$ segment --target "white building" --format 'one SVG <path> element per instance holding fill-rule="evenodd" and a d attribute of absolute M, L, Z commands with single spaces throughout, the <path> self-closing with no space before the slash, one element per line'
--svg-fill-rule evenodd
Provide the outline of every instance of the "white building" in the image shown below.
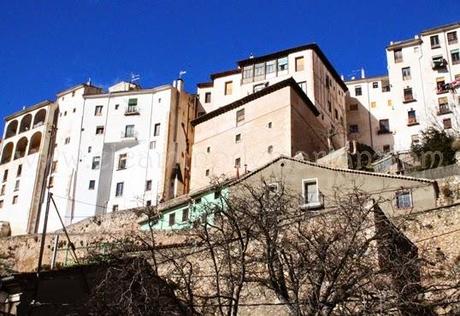
<path fill-rule="evenodd" d="M 67 224 L 98 214 L 146 205 L 154 205 L 161 200 L 165 200 L 188 192 L 190 172 L 189 168 L 191 156 L 190 145 L 193 140 L 193 133 L 189 123 L 195 117 L 196 99 L 182 90 L 183 82 L 179 79 L 175 85 L 166 85 L 150 89 L 143 89 L 132 83 L 122 82 L 109 88 L 109 92 L 102 92 L 97 88 L 85 85 L 78 86 L 60 93 L 58 99 L 60 109 L 55 152 L 50 182 L 55 183 L 50 189 L 57 204 L 60 213 Z M 57 216 L 51 211 L 48 225 L 50 229 L 56 229 L 60 226 Z"/>
<path fill-rule="evenodd" d="M 412 142 L 417 142 L 421 130 L 434 125 L 446 129 L 459 129 L 458 108 L 460 104 L 460 44 L 458 38 L 460 34 L 460 23 L 455 23 L 426 30 L 412 39 L 390 43 L 386 50 L 388 69 L 388 78 L 391 88 L 390 97 L 380 90 L 370 87 L 379 78 L 353 80 L 346 82 L 350 90 L 348 109 L 349 125 L 349 132 L 356 130 L 353 120 L 360 122 L 358 127 L 359 131 L 373 130 L 372 137 L 365 138 L 365 143 L 375 146 L 377 150 L 383 150 L 390 145 L 392 150 L 399 152 L 405 152 L 410 149 Z M 363 111 L 360 118 L 356 119 L 357 114 L 350 110 L 350 105 L 354 106 L 355 100 L 359 101 L 361 107 L 370 109 L 370 116 L 380 120 L 389 120 L 383 122 L 383 126 L 388 123 L 389 134 L 386 139 L 381 142 L 380 129 L 375 129 L 374 119 L 369 120 L 369 114 Z M 371 91 L 368 95 L 366 91 Z M 353 133 L 349 133 L 351 138 Z"/>
<path fill-rule="evenodd" d="M 9 222 L 13 234 L 35 233 L 38 226 L 38 217 L 40 213 L 40 207 L 46 186 L 45 176 L 49 152 L 50 143 L 52 142 L 55 117 L 56 104 L 50 101 L 44 101 L 24 109 L 5 118 L 5 123 L 0 162 L 0 176 L 2 180 L 0 191 L 0 221 Z"/>

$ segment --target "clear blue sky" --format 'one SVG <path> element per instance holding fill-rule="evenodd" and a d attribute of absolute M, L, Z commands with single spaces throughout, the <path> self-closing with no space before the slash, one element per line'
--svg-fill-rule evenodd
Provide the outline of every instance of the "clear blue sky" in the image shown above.
<path fill-rule="evenodd" d="M 305 0 L 301 1 L 220 1 L 208 0 L 118 1 L 114 0 L 44 1 L 4 1 L 0 3 L 0 117 L 45 99 L 54 99 L 55 93 L 68 87 L 86 81 L 90 76 L 94 83 L 105 87 L 121 79 L 129 79 L 130 73 L 141 74 L 141 85 L 148 87 L 171 82 L 182 68 L 188 72 L 185 76 L 187 90 L 195 93 L 195 83 L 207 80 L 210 73 L 234 68 L 237 60 L 248 57 L 250 53 L 258 55 L 310 42 L 317 42 L 341 74 L 347 75 L 363 66 L 369 76 L 386 73 L 385 48 L 389 41 L 409 38 L 427 28 L 460 20 L 460 0 L 386 1 Z"/>

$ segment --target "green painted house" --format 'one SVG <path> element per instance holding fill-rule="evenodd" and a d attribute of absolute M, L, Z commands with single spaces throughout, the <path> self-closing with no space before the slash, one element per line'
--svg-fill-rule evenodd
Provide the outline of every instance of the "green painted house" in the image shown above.
<path fill-rule="evenodd" d="M 228 189 L 224 186 L 211 186 L 204 189 L 181 196 L 166 202 L 159 206 L 160 216 L 156 222 L 149 222 L 146 218 L 140 222 L 140 230 L 149 230 L 150 226 L 154 230 L 178 230 L 191 228 L 195 222 L 199 221 L 211 211 L 213 207 L 220 207 L 225 204 L 225 199 L 228 195 Z M 212 216 L 207 215 L 207 220 L 212 222 Z"/>

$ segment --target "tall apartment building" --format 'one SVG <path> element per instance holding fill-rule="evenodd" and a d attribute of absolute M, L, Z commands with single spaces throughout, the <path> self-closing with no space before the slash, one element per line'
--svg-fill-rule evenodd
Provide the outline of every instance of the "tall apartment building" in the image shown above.
<path fill-rule="evenodd" d="M 386 50 L 388 69 L 388 77 L 391 88 L 391 106 L 385 103 L 385 92 L 377 90 L 369 96 L 359 93 L 366 90 L 366 84 L 373 83 L 373 79 L 348 81 L 347 84 L 350 89 L 350 97 L 348 107 L 355 102 L 354 99 L 358 100 L 362 107 L 372 109 L 372 104 L 376 105 L 371 113 L 378 113 L 377 118 L 382 121 L 382 125 L 389 141 L 393 138 L 393 143 L 384 144 L 392 146 L 394 151 L 404 152 L 410 149 L 412 142 L 418 142 L 420 131 L 434 125 L 446 129 L 460 129 L 460 122 L 458 118 L 460 101 L 460 44 L 458 40 L 460 33 L 460 22 L 448 25 L 442 26 L 423 31 L 412 39 L 390 43 Z M 360 130 L 373 129 L 372 140 L 379 139 L 382 130 L 369 125 L 359 126 Z M 349 110 L 348 115 L 350 119 L 349 127 L 350 137 L 355 128 L 350 117 L 358 115 Z M 364 122 L 367 115 L 364 111 L 359 121 Z"/>
<path fill-rule="evenodd" d="M 324 54 L 316 44 L 309 44 L 257 57 L 252 57 L 238 62 L 236 69 L 211 75 L 211 82 L 198 84 L 198 95 L 205 112 L 191 123 L 195 126 L 195 141 L 193 147 L 192 172 L 191 188 L 195 189 L 207 185 L 212 177 L 224 175 L 231 176 L 248 171 L 272 160 L 274 156 L 281 154 L 292 156 L 301 150 L 314 158 L 314 153 L 329 151 L 343 147 L 346 141 L 345 104 L 346 86 Z"/>
<path fill-rule="evenodd" d="M 5 118 L 5 123 L 0 162 L 0 176 L 2 180 L 0 191 L 0 221 L 9 222 L 12 231 L 16 234 L 34 233 L 38 225 L 38 218 L 40 211 L 40 207 L 46 185 L 45 177 L 50 145 L 54 136 L 54 129 L 56 104 L 50 101 L 44 101 L 13 114 Z"/>
<path fill-rule="evenodd" d="M 183 91 L 183 80 L 177 80 L 175 85 L 166 85 L 149 89 L 143 89 L 133 83 L 121 82 L 109 88 L 107 92 L 103 92 L 94 87 L 80 86 L 63 92 L 58 95 L 60 110 L 58 124 L 63 129 L 57 129 L 56 146 L 49 182 L 54 184 L 50 188 L 62 217 L 66 219 L 66 225 L 97 214 L 154 204 L 188 192 L 190 173 L 191 147 L 193 140 L 193 131 L 189 123 L 196 115 L 196 99 Z M 49 223 L 50 229 L 59 228 L 58 217 L 50 214 Z"/>

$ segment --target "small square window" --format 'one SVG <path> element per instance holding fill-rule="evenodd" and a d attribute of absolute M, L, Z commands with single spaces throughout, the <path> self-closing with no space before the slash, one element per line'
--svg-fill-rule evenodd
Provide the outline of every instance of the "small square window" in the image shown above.
<path fill-rule="evenodd" d="M 235 134 L 235 143 L 240 143 L 241 141 L 241 134 L 237 134 L 236 136 Z"/>
<path fill-rule="evenodd" d="M 117 205 L 113 205 L 112 210 L 114 212 L 118 211 L 119 210 L 119 206 Z"/>
<path fill-rule="evenodd" d="M 98 105 L 95 107 L 95 111 L 94 115 L 97 116 L 101 116 L 102 114 L 103 107 L 102 105 Z"/>
<path fill-rule="evenodd" d="M 171 213 L 170 215 L 169 213 L 169 221 L 168 219 L 169 226 L 171 226 L 175 225 L 175 213 Z"/>
<path fill-rule="evenodd" d="M 456 31 L 451 31 L 453 32 L 448 32 L 447 35 L 448 44 L 456 44 L 458 42 L 457 33 Z"/>
<path fill-rule="evenodd" d="M 156 123 L 154 126 L 154 136 L 159 136 L 160 134 L 160 123 Z"/>
<path fill-rule="evenodd" d="M 3 200 L 0 200 L 0 209 L 3 208 L 4 202 Z"/>
<path fill-rule="evenodd" d="M 96 135 L 102 135 L 104 132 L 104 127 L 102 126 L 97 126 L 96 129 Z"/>
<path fill-rule="evenodd" d="M 96 156 L 94 157 L 93 158 L 92 165 L 92 169 L 95 170 L 100 168 L 100 156 Z"/>
<path fill-rule="evenodd" d="M 349 127 L 349 132 L 352 133 L 357 133 L 359 132 L 359 128 L 357 124 L 351 124 Z"/>
<path fill-rule="evenodd" d="M 16 180 L 15 184 L 14 191 L 19 191 L 20 185 L 20 180 Z M 52 188 L 53 179 L 55 179 L 51 176 L 49 179 L 50 188 L 51 186 Z"/>
<path fill-rule="evenodd" d="M 357 103 L 353 103 L 349 105 L 349 110 L 352 111 L 358 111 L 358 105 Z"/>
<path fill-rule="evenodd" d="M 206 153 L 210 153 L 211 151 L 211 147 L 208 146 L 206 151 L 208 152 Z"/>
<path fill-rule="evenodd" d="M 355 86 L 355 96 L 361 96 L 362 94 L 362 90 L 361 86 L 357 86 L 356 88 Z"/>
<path fill-rule="evenodd" d="M 385 153 L 389 153 L 391 150 L 391 146 L 389 144 L 385 144 L 384 146 L 383 144 L 383 152 Z"/>
<path fill-rule="evenodd" d="M 430 37 L 431 48 L 433 49 L 435 48 L 439 48 L 440 46 L 439 38 L 438 35 L 434 35 Z"/>
<path fill-rule="evenodd" d="M 267 151 L 269 154 L 273 153 L 273 147 L 271 144 L 269 147 L 268 145 Z"/>
<path fill-rule="evenodd" d="M 303 71 L 304 69 L 304 57 L 302 56 L 298 57 L 296 57 L 295 60 L 295 70 L 296 72 Z"/>
<path fill-rule="evenodd" d="M 372 83 L 372 86 L 374 89 L 379 87 L 379 83 L 376 81 Z"/>
<path fill-rule="evenodd" d="M 396 49 L 398 50 L 394 50 L 394 61 L 395 63 L 399 63 L 403 61 L 402 49 Z"/>
<path fill-rule="evenodd" d="M 20 164 L 17 169 L 17 177 L 20 177 L 22 174 L 22 164 Z"/>
<path fill-rule="evenodd" d="M 402 79 L 405 80 L 410 80 L 411 78 L 411 72 L 410 67 L 404 67 L 406 68 L 402 68 Z"/>
<path fill-rule="evenodd" d="M 211 101 L 211 92 L 206 92 L 205 95 L 205 103 L 210 103 Z"/>
<path fill-rule="evenodd" d="M 443 125 L 444 129 L 451 129 L 452 127 L 452 122 L 450 118 L 446 119 L 443 119 Z"/>
<path fill-rule="evenodd" d="M 148 180 L 146 181 L 145 190 L 147 191 L 151 191 L 152 187 L 152 180 Z"/>
<path fill-rule="evenodd" d="M 307 180 L 302 180 L 303 189 L 304 206 L 309 207 L 315 207 L 320 206 L 319 193 L 318 184 L 316 179 L 305 179 Z"/>
<path fill-rule="evenodd" d="M 88 148 L 87 152 L 90 153 L 91 153 L 92 149 L 91 145 L 90 147 L 89 145 Z"/>
<path fill-rule="evenodd" d="M 269 122 L 267 126 L 268 128 L 272 128 L 272 122 Z"/>
<path fill-rule="evenodd" d="M 125 152 L 124 154 L 120 154 L 119 156 L 118 163 L 118 170 L 126 169 L 127 167 L 127 155 Z"/>
<path fill-rule="evenodd" d="M 227 81 L 229 82 L 225 82 L 225 89 L 224 94 L 226 95 L 230 95 L 232 94 L 233 86 L 233 82 L 231 81 Z"/>
<path fill-rule="evenodd" d="M 119 104 L 116 104 L 115 106 L 115 110 L 118 110 L 119 108 Z"/>
<path fill-rule="evenodd" d="M 120 182 L 116 184 L 116 189 L 115 196 L 117 197 L 121 197 L 123 195 L 124 187 L 124 182 Z"/>
<path fill-rule="evenodd" d="M 189 210 L 188 208 L 184 208 L 182 211 L 182 222 L 185 222 L 189 220 Z"/>
<path fill-rule="evenodd" d="M 155 149 L 156 147 L 156 141 L 151 141 L 149 147 L 151 149 Z"/>
<path fill-rule="evenodd" d="M 70 142 L 70 137 L 66 137 L 65 140 L 65 144 L 69 144 Z"/>
<path fill-rule="evenodd" d="M 399 209 L 403 209 L 412 208 L 412 206 L 413 206 L 411 193 L 408 191 L 401 191 L 396 193 L 396 207 Z"/>
<path fill-rule="evenodd" d="M 12 204 L 17 204 L 18 200 L 18 196 L 16 194 L 14 197 L 13 195 Z"/>
<path fill-rule="evenodd" d="M 88 189 L 90 190 L 94 190 L 95 188 L 95 180 L 90 180 L 89 183 Z"/>
<path fill-rule="evenodd" d="M 206 169 L 205 174 L 205 176 L 209 176 L 210 174 L 210 170 L 208 169 Z"/>
<path fill-rule="evenodd" d="M 243 109 L 241 109 L 236 112 L 236 122 L 237 124 L 243 121 L 244 121 L 245 117 L 245 110 Z"/>

